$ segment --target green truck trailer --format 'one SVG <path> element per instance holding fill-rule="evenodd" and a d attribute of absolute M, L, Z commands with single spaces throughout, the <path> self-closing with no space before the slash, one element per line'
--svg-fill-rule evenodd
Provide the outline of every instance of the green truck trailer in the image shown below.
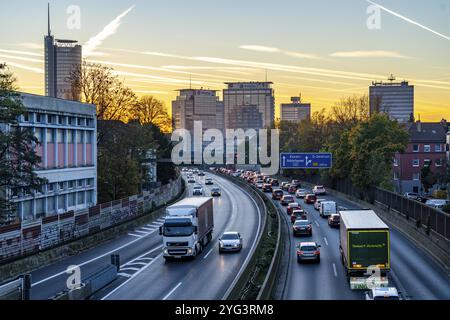
<path fill-rule="evenodd" d="M 342 262 L 352 289 L 363 289 L 367 288 L 368 278 L 372 278 L 378 285 L 383 286 L 387 281 L 386 275 L 390 270 L 390 235 L 389 228 L 376 214 L 373 210 L 348 210 L 344 211 L 340 211 L 340 250 Z"/>

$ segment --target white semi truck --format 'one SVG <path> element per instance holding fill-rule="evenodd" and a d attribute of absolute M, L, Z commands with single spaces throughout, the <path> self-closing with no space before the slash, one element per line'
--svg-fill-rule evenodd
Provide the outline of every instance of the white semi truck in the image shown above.
<path fill-rule="evenodd" d="M 195 258 L 212 239 L 212 234 L 214 226 L 213 211 L 213 202 L 211 197 L 190 197 L 182 200 L 166 208 L 166 215 L 164 223 L 160 228 L 159 232 L 163 237 L 163 255 L 166 261 L 175 259 L 188 258 Z"/>

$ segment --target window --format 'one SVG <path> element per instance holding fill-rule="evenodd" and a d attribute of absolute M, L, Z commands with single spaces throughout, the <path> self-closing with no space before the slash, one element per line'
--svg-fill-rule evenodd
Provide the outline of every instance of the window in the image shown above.
<path fill-rule="evenodd" d="M 78 131 L 77 134 L 77 143 L 81 144 L 82 142 L 83 144 L 83 133 L 82 131 Z"/>
<path fill-rule="evenodd" d="M 62 124 L 61 125 L 65 123 L 65 117 L 60 115 L 59 117 L 58 115 L 58 124 Z"/>
<path fill-rule="evenodd" d="M 71 144 L 74 143 L 74 139 L 75 131 L 73 130 L 68 130 L 67 133 L 67 141 L 68 139 L 67 143 Z"/>
<path fill-rule="evenodd" d="M 36 115 L 36 122 L 39 122 L 40 124 L 41 120 L 41 115 L 42 114 L 38 113 Z"/>
<path fill-rule="evenodd" d="M 47 122 L 50 124 L 52 124 L 54 120 L 54 116 L 49 114 L 48 116 L 47 114 Z"/>
<path fill-rule="evenodd" d="M 49 192 L 53 192 L 54 190 L 54 185 L 55 184 L 51 183 L 47 185 L 47 191 Z"/>
<path fill-rule="evenodd" d="M 83 179 L 77 181 L 77 186 L 79 187 L 83 187 L 84 181 Z"/>
<path fill-rule="evenodd" d="M 73 180 L 68 182 L 68 187 L 69 189 L 73 189 L 75 186 L 75 181 Z"/>
<path fill-rule="evenodd" d="M 94 184 L 94 179 L 91 178 L 87 180 L 87 186 L 92 187 Z"/>
<path fill-rule="evenodd" d="M 66 207 L 66 195 L 61 195 L 59 196 L 58 197 L 58 209 L 60 209 L 64 210 Z"/>
<path fill-rule="evenodd" d="M 44 199 L 40 198 L 42 199 L 36 199 L 35 202 L 35 211 L 36 215 L 40 215 L 44 214 Z"/>
<path fill-rule="evenodd" d="M 413 162 L 413 167 L 419 167 L 420 165 L 420 160 L 418 159 L 414 159 Z"/>
<path fill-rule="evenodd" d="M 78 195 L 77 198 L 77 204 L 80 205 L 84 204 L 85 200 L 85 196 L 84 192 L 78 192 L 77 195 Z"/>
<path fill-rule="evenodd" d="M 435 162 L 435 166 L 437 167 L 441 167 L 442 165 L 442 159 L 436 159 Z"/>
<path fill-rule="evenodd" d="M 47 200 L 47 213 L 51 213 L 55 211 L 56 207 L 55 206 L 55 197 L 48 197 Z"/>
<path fill-rule="evenodd" d="M 86 119 L 86 126 L 89 127 L 91 126 L 91 119 Z"/>
<path fill-rule="evenodd" d="M 436 144 L 435 147 L 435 152 L 442 152 L 442 146 L 440 144 Z"/>
<path fill-rule="evenodd" d="M 61 129 L 57 129 L 57 143 L 64 143 L 64 130 Z"/>
<path fill-rule="evenodd" d="M 76 202 L 76 194 L 75 192 L 73 193 L 68 194 L 68 206 L 70 207 L 75 206 Z"/>
<path fill-rule="evenodd" d="M 399 180 L 399 173 L 396 171 L 394 171 L 394 180 Z"/>
<path fill-rule="evenodd" d="M 87 144 L 91 144 L 93 143 L 92 139 L 93 135 L 93 132 L 91 131 L 87 131 L 85 132 L 86 136 L 86 142 Z"/>
<path fill-rule="evenodd" d="M 34 135 L 37 140 L 38 138 L 38 141 L 42 143 L 43 139 L 43 132 L 41 128 L 35 128 L 35 130 Z"/>
<path fill-rule="evenodd" d="M 420 180 L 420 174 L 418 173 L 413 173 L 413 180 L 417 181 Z"/>
<path fill-rule="evenodd" d="M 30 119 L 29 113 L 25 113 L 23 116 L 24 122 L 29 122 L 29 117 Z"/>
<path fill-rule="evenodd" d="M 418 144 L 414 144 L 413 147 L 413 152 L 419 152 L 419 145 Z"/>
<path fill-rule="evenodd" d="M 60 190 L 64 190 L 64 182 L 59 182 L 58 185 L 58 189 Z"/>
<path fill-rule="evenodd" d="M 430 145 L 424 145 L 424 152 L 430 152 L 431 150 L 431 149 Z"/>
<path fill-rule="evenodd" d="M 398 167 L 399 163 L 398 159 L 394 157 L 393 161 L 393 165 L 396 167 Z"/>
<path fill-rule="evenodd" d="M 47 129 L 46 131 L 46 135 L 47 143 L 54 143 L 54 129 Z"/>
<path fill-rule="evenodd" d="M 430 166 L 432 163 L 433 162 L 429 159 L 425 159 L 424 162 L 424 166 Z"/>
<path fill-rule="evenodd" d="M 83 126 L 84 124 L 84 118 L 78 118 L 77 121 L 77 125 L 79 126 Z"/>

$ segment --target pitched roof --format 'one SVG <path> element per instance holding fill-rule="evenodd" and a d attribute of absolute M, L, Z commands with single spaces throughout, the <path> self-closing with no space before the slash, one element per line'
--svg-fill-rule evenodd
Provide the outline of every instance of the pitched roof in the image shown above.
<path fill-rule="evenodd" d="M 410 142 L 435 142 L 446 143 L 446 135 L 448 131 L 448 124 L 444 122 L 439 122 L 435 123 L 431 122 L 415 122 L 407 124 L 407 129 L 410 135 Z"/>

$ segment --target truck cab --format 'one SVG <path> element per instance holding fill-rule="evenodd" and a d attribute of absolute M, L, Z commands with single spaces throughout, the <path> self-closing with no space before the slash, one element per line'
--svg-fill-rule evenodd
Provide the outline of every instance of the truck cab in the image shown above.
<path fill-rule="evenodd" d="M 186 198 L 168 207 L 167 206 L 165 220 L 162 226 L 160 227 L 159 232 L 163 237 L 163 255 L 166 260 L 178 259 L 190 257 L 194 258 L 201 253 L 204 248 L 212 239 L 212 234 L 214 226 L 213 215 L 213 209 L 212 198 L 208 197 L 193 197 Z"/>

